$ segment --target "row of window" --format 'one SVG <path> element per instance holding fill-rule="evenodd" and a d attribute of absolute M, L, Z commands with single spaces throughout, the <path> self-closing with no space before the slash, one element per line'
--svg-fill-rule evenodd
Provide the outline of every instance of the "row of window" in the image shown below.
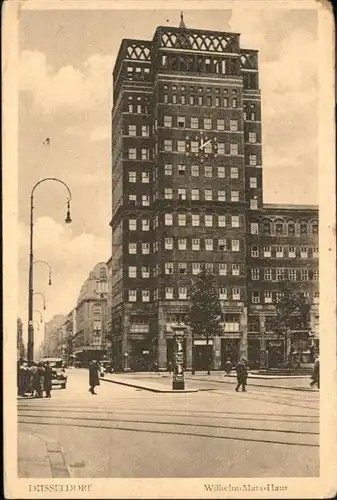
<path fill-rule="evenodd" d="M 170 94 L 166 93 L 162 95 L 161 102 L 165 104 L 178 104 L 182 105 L 215 107 L 226 108 L 231 108 L 235 109 L 238 108 L 238 101 L 237 97 L 218 97 L 212 98 L 212 96 L 192 95 L 187 96 L 186 94 Z"/>
<path fill-rule="evenodd" d="M 131 136 L 149 137 L 150 135 L 150 126 L 148 125 L 141 125 L 141 126 L 134 124 L 132 124 L 128 126 L 128 135 Z"/>
<path fill-rule="evenodd" d="M 148 105 L 140 104 L 128 104 L 128 113 L 135 114 L 149 114 L 149 107 Z"/>
<path fill-rule="evenodd" d="M 164 298 L 167 300 L 181 299 L 179 300 L 189 300 L 187 287 L 165 287 L 163 291 L 163 297 L 160 297 L 158 288 L 152 291 L 144 289 L 140 290 L 132 289 L 128 290 L 128 302 L 136 302 L 137 299 L 143 302 L 150 302 L 152 294 L 152 300 L 156 301 L 160 298 Z M 283 296 L 282 292 L 272 291 L 267 291 L 263 292 L 257 291 L 251 291 L 251 302 L 254 304 L 259 304 L 263 298 L 265 304 L 271 304 L 280 301 Z M 241 289 L 236 287 L 229 289 L 221 286 L 218 290 L 218 294 L 219 300 L 233 300 L 237 301 L 241 300 L 243 295 Z M 319 299 L 319 292 L 315 292 L 313 296 L 313 303 L 318 303 Z M 303 293 L 304 296 L 309 299 L 309 293 Z"/>
<path fill-rule="evenodd" d="M 179 238 L 175 239 L 167 236 L 164 240 L 163 250 L 172 250 L 176 249 L 181 250 L 189 250 L 198 251 L 203 250 L 210 251 L 214 250 L 223 251 L 240 251 L 241 245 L 241 240 L 237 239 L 233 239 L 231 240 L 222 238 L 216 239 L 208 238 L 204 239 L 196 238 Z M 128 247 L 128 254 L 138 254 L 139 246 L 137 245 L 141 245 L 141 254 L 145 255 L 150 253 L 150 243 L 148 242 L 141 243 L 135 242 L 129 242 Z M 153 254 L 159 250 L 159 241 L 157 241 L 152 243 Z"/>
<path fill-rule="evenodd" d="M 200 93 L 203 92 L 212 93 L 213 90 L 216 94 L 220 94 L 221 92 L 226 95 L 231 94 L 234 96 L 238 96 L 238 90 L 234 88 L 221 88 L 221 89 L 218 87 L 214 88 L 208 87 L 200 87 L 196 88 L 195 86 L 191 86 L 187 87 L 186 85 L 166 84 L 163 85 L 163 90 L 166 91 L 174 91 L 178 90 L 182 92 L 187 91 L 185 90 L 192 92 L 197 92 L 196 91 Z"/>
<path fill-rule="evenodd" d="M 271 303 L 276 302 L 282 299 L 283 295 L 283 292 L 267 291 L 262 292 L 258 291 L 252 291 L 251 294 L 251 302 L 255 304 L 259 304 L 262 300 L 263 297 L 264 299 L 264 303 Z M 319 299 L 319 292 L 314 292 L 313 296 L 312 298 L 314 303 L 317 303 Z M 302 295 L 304 298 L 309 299 L 310 297 L 309 292 L 303 292 Z"/>
<path fill-rule="evenodd" d="M 264 269 L 262 274 L 258 268 L 253 268 L 255 269 L 251 269 L 251 280 L 259 280 L 260 278 L 268 281 L 273 280 L 280 281 L 286 278 L 293 281 L 308 281 L 310 277 L 310 279 L 314 281 L 318 281 L 319 277 L 319 270 L 317 269 L 312 270 L 304 269 L 288 269 L 278 268 L 274 270 L 270 269 Z"/>
<path fill-rule="evenodd" d="M 165 250 L 192 250 L 196 251 L 212 249 L 212 250 L 216 249 L 222 251 L 226 251 L 231 248 L 232 250 L 237 251 L 240 249 L 240 240 L 230 240 L 222 238 L 217 239 L 207 238 L 176 238 L 168 237 L 163 239 L 163 244 L 162 248 Z M 299 257 L 302 258 L 318 258 L 319 254 L 319 250 L 318 247 L 288 247 L 288 257 L 293 258 Z M 137 242 L 130 242 L 128 249 L 129 254 L 150 254 L 150 243 L 148 242 L 141 243 Z M 266 257 L 281 255 L 281 253 L 277 253 L 277 250 L 284 247 L 272 247 L 268 245 L 263 248 L 263 256 Z M 161 246 L 159 241 L 152 242 L 153 248 L 153 253 L 157 252 Z M 240 223 L 236 218 L 232 222 L 233 224 Z M 139 245 L 141 245 L 141 250 L 139 251 Z"/>
<path fill-rule="evenodd" d="M 215 216 L 211 214 L 204 214 L 203 221 L 205 227 L 216 227 L 216 220 L 217 222 L 217 227 L 226 227 L 226 215 L 221 215 Z M 137 231 L 137 229 L 144 231 L 149 231 L 151 223 L 149 219 L 142 219 L 130 218 L 128 221 L 128 225 L 129 231 Z M 183 227 L 187 226 L 187 214 L 183 213 L 184 214 L 164 214 L 164 222 L 165 226 L 173 226 L 175 217 L 178 226 Z M 188 223 L 195 227 L 199 227 L 200 225 L 201 218 L 200 214 L 188 214 Z M 231 216 L 231 227 L 240 227 L 240 220 L 239 216 Z M 153 229 L 157 228 L 159 224 L 159 219 L 157 215 L 153 221 Z M 141 227 L 138 227 L 140 222 Z"/>
<path fill-rule="evenodd" d="M 210 165 L 201 166 L 192 163 L 190 166 L 190 172 L 188 172 L 185 164 L 179 164 L 175 167 L 170 163 L 164 163 L 164 172 L 166 176 L 171 176 L 175 173 L 180 176 L 184 176 L 189 173 L 193 177 L 198 177 L 203 175 L 208 178 L 216 177 L 221 178 L 226 178 L 226 168 L 227 170 L 227 176 L 233 179 L 240 179 L 240 171 L 238 167 L 232 167 L 220 166 L 214 167 Z M 251 184 L 257 184 L 256 178 L 252 178 Z"/>
<path fill-rule="evenodd" d="M 214 167 L 210 165 L 206 165 L 202 167 L 196 164 L 192 164 L 190 167 L 190 175 L 193 177 L 199 177 L 203 176 L 207 178 L 223 178 L 238 179 L 242 177 L 241 170 L 237 167 L 232 167 L 222 166 Z M 164 166 L 164 170 L 165 176 L 172 176 L 176 174 L 181 177 L 189 173 L 185 164 L 179 164 L 175 167 L 170 163 L 166 163 Z M 136 183 L 139 172 L 135 171 L 128 171 L 128 179 L 129 183 Z M 147 171 L 141 171 L 141 183 L 150 183 L 150 173 Z M 257 177 L 250 177 L 249 182 L 250 188 L 257 188 Z M 227 169 L 227 175 L 225 174 Z"/>
<path fill-rule="evenodd" d="M 208 189 L 201 191 L 202 195 L 201 197 L 198 189 L 191 189 L 191 194 L 187 199 L 186 189 L 182 188 L 178 188 L 176 196 L 173 196 L 173 192 L 172 188 L 165 188 L 164 193 L 164 199 L 169 200 L 177 199 L 181 200 L 185 200 L 190 199 L 193 201 L 212 201 L 225 202 L 228 198 L 225 190 L 219 190 L 216 192 Z M 150 206 L 150 195 L 144 194 L 138 196 L 135 194 L 128 194 L 128 201 L 130 205 L 135 205 L 140 204 L 143 206 Z M 230 202 L 239 202 L 239 191 L 230 191 Z M 257 208 L 257 200 L 251 200 L 255 204 L 249 208 Z M 194 224 L 193 223 L 193 215 L 192 218 L 192 225 L 199 226 L 199 222 Z M 156 200 L 158 197 L 158 192 L 157 194 Z M 172 225 L 171 223 L 166 225 Z"/>
<path fill-rule="evenodd" d="M 128 159 L 135 160 L 146 160 L 148 161 L 153 159 L 153 149 L 144 147 L 142 148 L 137 148 L 131 147 L 133 148 L 128 148 Z"/>
<path fill-rule="evenodd" d="M 298 258 L 305 259 L 310 257 L 314 258 L 318 258 L 319 254 L 319 247 L 313 247 L 303 246 L 299 247 L 295 246 L 279 246 L 265 245 L 261 248 L 257 246 L 251 246 L 251 256 L 254 257 L 277 258 Z"/>
<path fill-rule="evenodd" d="M 309 223 L 305 222 L 296 223 L 291 221 L 287 223 L 280 221 L 273 222 L 267 222 L 259 223 L 257 222 L 251 223 L 251 234 L 277 235 L 281 235 L 296 236 L 312 234 L 318 234 L 318 222 L 313 222 Z"/>
<path fill-rule="evenodd" d="M 151 302 L 151 294 L 154 301 L 159 300 L 159 289 L 152 290 L 143 290 L 129 289 L 128 292 L 128 302 L 136 302 L 137 299 L 143 302 Z M 168 300 L 180 299 L 181 300 L 188 300 L 188 291 L 187 287 L 165 287 L 163 297 Z M 221 286 L 218 290 L 218 295 L 220 300 L 241 300 L 242 292 L 240 288 L 233 288 L 229 290 Z"/>
<path fill-rule="evenodd" d="M 218 264 L 208 263 L 204 264 L 199 262 L 185 263 L 187 262 L 165 262 L 164 267 L 164 271 L 165 275 L 171 275 L 175 273 L 179 275 L 189 275 L 187 274 L 198 275 L 204 266 L 208 270 L 221 276 L 242 276 L 242 266 L 238 264 L 216 263 Z M 306 281 L 310 280 L 315 281 L 319 281 L 319 269 L 312 270 L 304 269 L 287 269 L 279 268 L 277 269 L 251 269 L 251 279 L 254 281 L 261 279 L 268 281 L 280 281 L 287 279 L 294 281 Z M 136 266 L 128 266 L 128 278 L 134 278 L 140 277 L 145 279 L 158 276 L 161 272 L 161 267 L 158 263 L 155 267 L 143 266 L 139 268 Z"/>
<path fill-rule="evenodd" d="M 179 140 L 165 139 L 160 145 L 160 152 L 172 152 L 185 153 L 200 154 L 201 148 L 201 142 L 198 140 L 193 140 L 189 141 L 183 140 Z M 205 142 L 205 146 L 201 150 L 206 154 L 229 155 L 236 156 L 240 154 L 239 151 L 239 143 L 229 143 L 214 141 L 210 142 Z M 250 155 L 253 157 L 256 159 L 256 155 Z"/>
<path fill-rule="evenodd" d="M 190 263 L 182 262 L 177 263 L 171 262 L 165 262 L 164 267 L 164 275 L 171 275 L 175 273 L 181 275 L 188 275 L 186 274 L 198 275 L 204 267 L 208 270 L 222 276 L 226 276 L 230 275 L 235 276 L 242 276 L 242 266 L 239 264 L 234 264 L 230 265 L 225 263 L 217 263 L 219 264 L 194 262 Z M 138 277 L 145 278 L 155 277 L 161 274 L 161 267 L 159 264 L 151 269 L 149 266 L 143 266 L 139 267 L 135 266 L 128 266 L 128 278 L 136 278 Z"/>

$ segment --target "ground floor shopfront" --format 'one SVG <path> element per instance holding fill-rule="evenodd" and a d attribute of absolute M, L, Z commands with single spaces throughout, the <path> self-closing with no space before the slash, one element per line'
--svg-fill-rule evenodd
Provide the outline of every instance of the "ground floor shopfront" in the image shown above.
<path fill-rule="evenodd" d="M 111 352 L 113 363 L 116 370 L 120 371 L 124 370 L 143 371 L 157 370 L 164 371 L 170 369 L 173 363 L 173 355 L 174 347 L 173 330 L 175 326 L 185 324 L 184 355 L 184 365 L 186 370 L 192 370 L 192 359 L 194 363 L 194 370 L 206 370 L 209 358 L 212 370 L 219 370 L 224 369 L 225 363 L 229 358 L 234 365 L 242 355 L 247 356 L 247 312 L 243 304 L 228 306 L 224 311 L 223 334 L 210 336 L 208 340 L 204 338 L 193 338 L 192 332 L 186 325 L 185 320 L 187 309 L 184 303 L 171 301 L 167 303 L 157 304 L 156 307 L 148 308 L 125 305 L 119 311 L 119 316 L 112 319 L 112 323 L 115 327 L 112 335 Z"/>
<path fill-rule="evenodd" d="M 196 370 L 207 370 L 208 359 L 213 370 L 223 370 L 229 358 L 234 366 L 241 356 L 245 356 L 251 369 L 283 367 L 290 358 L 292 363 L 303 364 L 312 363 L 319 351 L 318 331 L 312 330 L 284 339 L 274 334 L 267 319 L 273 316 L 273 306 L 266 309 L 250 307 L 249 312 L 242 304 L 225 306 L 223 313 L 223 334 L 211 336 L 208 340 L 204 338 L 193 338 L 192 332 L 186 326 L 184 345 L 184 365 L 186 370 L 192 370 L 192 359 Z M 112 335 L 110 352 L 115 371 L 137 371 L 168 370 L 173 362 L 173 327 L 184 323 L 186 312 L 186 305 L 172 301 L 149 307 L 136 307 L 126 303 L 119 311 L 119 316 L 112 320 L 115 329 Z M 317 325 L 313 317 L 313 328 Z"/>

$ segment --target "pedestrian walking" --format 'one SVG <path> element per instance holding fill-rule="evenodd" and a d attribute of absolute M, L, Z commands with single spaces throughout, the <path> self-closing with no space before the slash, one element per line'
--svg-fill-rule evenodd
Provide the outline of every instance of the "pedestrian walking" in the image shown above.
<path fill-rule="evenodd" d="M 227 376 L 229 376 L 231 372 L 232 368 L 232 363 L 230 359 L 228 358 L 225 364 L 225 372 Z"/>
<path fill-rule="evenodd" d="M 100 385 L 99 377 L 98 372 L 98 366 L 97 362 L 94 360 L 90 362 L 89 367 L 89 392 L 93 395 L 98 394 L 94 391 L 95 387 Z"/>
<path fill-rule="evenodd" d="M 27 363 L 22 361 L 22 362 L 19 368 L 18 392 L 18 396 L 19 395 L 23 397 L 27 394 L 26 393 L 28 386 L 27 381 L 28 383 L 28 374 L 29 376 L 28 369 L 28 365 Z"/>
<path fill-rule="evenodd" d="M 43 398 L 43 388 L 44 370 L 42 362 L 38 362 L 37 368 L 34 375 L 34 382 L 33 386 L 35 393 L 35 397 L 42 398 Z"/>
<path fill-rule="evenodd" d="M 168 364 L 167 365 L 169 374 L 173 373 L 172 372 L 172 361 L 168 361 Z"/>
<path fill-rule="evenodd" d="M 315 385 L 317 385 L 318 390 L 320 387 L 320 366 L 319 359 L 318 357 L 315 361 L 311 378 L 310 386 L 312 387 Z"/>
<path fill-rule="evenodd" d="M 244 357 L 237 363 L 236 367 L 237 379 L 237 385 L 235 389 L 237 393 L 239 390 L 240 386 L 242 386 L 242 391 L 244 392 L 246 391 L 247 379 L 248 375 L 247 368 L 247 361 Z"/>
<path fill-rule="evenodd" d="M 51 398 L 52 382 L 52 369 L 50 365 L 49 361 L 46 361 L 44 366 L 44 370 L 43 387 L 46 394 L 46 398 Z"/>

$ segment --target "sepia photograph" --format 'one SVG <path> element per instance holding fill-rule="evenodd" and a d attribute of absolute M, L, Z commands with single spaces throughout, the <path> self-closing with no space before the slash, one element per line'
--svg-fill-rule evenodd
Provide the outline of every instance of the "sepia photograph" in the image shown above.
<path fill-rule="evenodd" d="M 14 64 L 16 79 L 5 84 L 5 121 L 15 134 L 4 163 L 5 267 L 5 301 L 7 308 L 4 331 L 5 373 L 9 381 L 5 430 L 8 451 L 8 498 L 306 498 L 333 493 L 333 422 L 336 382 L 334 148 L 333 18 L 328 2 L 114 2 L 17 2 L 17 12 L 7 19 L 8 76 Z M 10 18 L 17 29 L 16 43 L 11 45 Z"/>

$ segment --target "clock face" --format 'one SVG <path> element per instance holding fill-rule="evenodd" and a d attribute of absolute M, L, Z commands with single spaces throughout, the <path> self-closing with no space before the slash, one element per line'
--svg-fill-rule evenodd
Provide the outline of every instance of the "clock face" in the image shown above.
<path fill-rule="evenodd" d="M 210 139 L 205 142 L 202 142 L 200 146 L 199 145 L 199 149 L 204 149 L 204 148 L 207 144 L 211 143 L 213 139 Z"/>

